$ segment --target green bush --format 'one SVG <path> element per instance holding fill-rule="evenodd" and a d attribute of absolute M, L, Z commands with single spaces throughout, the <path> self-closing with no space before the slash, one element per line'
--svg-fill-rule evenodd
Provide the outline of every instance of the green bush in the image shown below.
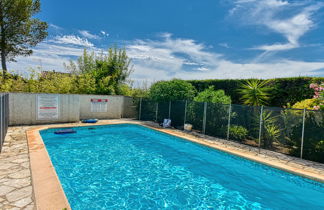
<path fill-rule="evenodd" d="M 270 98 L 268 102 L 268 106 L 276 106 L 281 107 L 285 106 L 289 103 L 294 105 L 296 102 L 311 98 L 313 97 L 314 91 L 311 89 L 309 87 L 311 83 L 319 83 L 324 80 L 324 77 L 296 77 L 294 78 L 286 78 L 272 79 L 268 80 L 267 86 L 271 88 L 270 94 Z M 230 96 L 233 104 L 242 104 L 241 95 L 238 90 L 243 82 L 244 84 L 251 79 L 234 80 L 232 79 L 222 79 L 224 80 L 217 79 L 212 80 L 188 80 L 196 89 L 199 93 L 203 91 L 213 85 L 215 89 L 220 89 L 224 90 L 226 95 Z"/>
<path fill-rule="evenodd" d="M 152 100 L 157 101 L 169 101 L 193 99 L 193 98 L 195 94 L 195 88 L 189 83 L 183 80 L 175 79 L 174 80 L 166 81 L 161 81 L 157 82 L 151 86 L 149 95 Z"/>
<path fill-rule="evenodd" d="M 211 86 L 209 88 L 199 93 L 194 99 L 194 101 L 201 102 L 222 103 L 220 104 L 230 104 L 231 102 L 231 98 L 228 96 L 226 96 L 224 91 L 222 90 L 214 90 L 214 88 L 215 87 Z"/>
<path fill-rule="evenodd" d="M 315 98 L 311 99 L 306 99 L 296 103 L 292 106 L 292 108 L 301 109 L 307 109 L 312 110 L 316 104 L 317 99 L 313 99 Z"/>
<path fill-rule="evenodd" d="M 230 132 L 230 138 L 234 140 L 242 141 L 243 140 L 247 137 L 248 133 L 248 131 L 245 127 L 236 125 L 231 125 L 229 130 Z"/>

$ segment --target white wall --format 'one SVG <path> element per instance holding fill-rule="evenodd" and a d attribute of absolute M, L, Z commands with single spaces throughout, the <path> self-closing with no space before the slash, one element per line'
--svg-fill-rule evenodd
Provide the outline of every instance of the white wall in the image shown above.
<path fill-rule="evenodd" d="M 131 97 L 99 95 L 85 95 L 63 94 L 47 94 L 25 93 L 9 93 L 9 125 L 26 125 L 41 124 L 54 123 L 77 122 L 83 119 L 97 118 L 98 119 L 118 119 L 123 117 L 126 118 L 135 118 L 137 114 L 135 106 Z M 37 120 L 37 95 L 55 95 L 59 96 L 59 115 L 58 119 L 46 120 Z M 108 99 L 107 106 L 107 112 L 91 112 L 91 99 Z"/>
<path fill-rule="evenodd" d="M 105 119 L 120 118 L 122 117 L 124 96 L 117 96 L 97 95 L 79 95 L 80 97 L 80 119 L 90 119 L 88 118 Z M 108 99 L 107 108 L 107 112 L 91 112 L 91 99 Z"/>
<path fill-rule="evenodd" d="M 61 94 L 44 94 L 22 93 L 9 93 L 9 125 L 21 125 L 42 124 L 51 123 L 70 122 L 74 122 L 79 121 L 79 114 L 80 116 L 79 109 L 80 103 L 78 95 L 66 94 L 65 95 Z M 38 120 L 37 117 L 37 100 L 36 102 L 37 95 L 57 95 L 59 98 L 59 115 L 58 119 L 46 120 Z"/>

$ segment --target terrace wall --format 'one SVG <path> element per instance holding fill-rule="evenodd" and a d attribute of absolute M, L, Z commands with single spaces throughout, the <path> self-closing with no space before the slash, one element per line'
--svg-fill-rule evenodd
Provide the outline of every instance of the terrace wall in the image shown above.
<path fill-rule="evenodd" d="M 95 95 L 60 94 L 50 94 L 28 93 L 9 93 L 9 125 L 30 125 L 39 124 L 58 123 L 77 122 L 83 119 L 95 118 L 100 119 L 118 119 L 123 117 L 126 118 L 135 118 L 137 114 L 132 97 L 117 96 Z M 38 115 L 37 96 L 58 96 L 58 117 L 50 120 L 38 119 Z M 91 109 L 91 99 L 108 99 L 107 106 L 107 110 L 104 112 L 93 112 Z"/>
<path fill-rule="evenodd" d="M 27 125 L 40 124 L 53 123 L 74 122 L 79 121 L 80 111 L 79 106 L 80 108 L 80 104 L 79 95 L 47 94 L 22 93 L 9 93 L 9 125 Z M 37 119 L 37 96 L 41 96 L 43 95 L 57 95 L 59 98 L 59 115 L 57 119 L 47 120 L 41 120 Z"/>
<path fill-rule="evenodd" d="M 97 95 L 79 95 L 80 99 L 80 119 L 87 119 L 91 118 L 102 119 L 108 119 L 112 118 L 117 119 L 122 117 L 124 96 L 117 96 Z M 107 112 L 91 112 L 91 99 L 108 99 L 107 106 Z"/>

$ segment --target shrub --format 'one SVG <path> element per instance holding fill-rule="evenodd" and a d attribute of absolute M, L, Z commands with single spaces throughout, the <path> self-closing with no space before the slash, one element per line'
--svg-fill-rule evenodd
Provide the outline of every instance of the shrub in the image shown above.
<path fill-rule="evenodd" d="M 313 89 L 314 89 L 314 94 L 313 98 L 316 99 L 315 106 L 314 105 L 313 109 L 317 110 L 321 109 L 324 110 L 324 82 L 320 84 L 313 83 L 315 84 L 310 84 L 310 88 Z"/>
<path fill-rule="evenodd" d="M 194 99 L 194 101 L 201 102 L 222 103 L 220 104 L 230 104 L 231 102 L 231 98 L 228 96 L 226 96 L 224 90 L 214 90 L 214 88 L 215 87 L 211 86 L 210 87 L 202 92 L 199 93 Z"/>
<path fill-rule="evenodd" d="M 316 83 L 320 84 L 324 79 L 323 77 L 296 77 L 294 78 L 285 78 L 271 79 L 267 85 L 267 87 L 271 87 L 273 89 L 269 92 L 271 97 L 267 104 L 270 106 L 276 106 L 280 107 L 284 106 L 289 103 L 294 105 L 296 102 L 311 98 L 313 97 L 314 91 L 311 89 L 309 87 L 311 83 Z M 189 80 L 190 83 L 196 88 L 198 92 L 204 91 L 206 89 L 210 86 L 214 86 L 215 89 L 220 89 L 224 90 L 226 95 L 230 96 L 233 104 L 240 104 L 243 102 L 240 100 L 241 96 L 237 89 L 239 89 L 241 84 L 249 80 L 244 79 L 240 80 L 226 79 L 221 80 L 219 79 L 214 79 L 212 80 Z"/>
<path fill-rule="evenodd" d="M 194 97 L 195 93 L 195 88 L 189 83 L 185 81 L 177 79 L 173 79 L 175 80 L 165 81 L 161 81 L 157 82 L 151 86 L 149 95 L 152 100 L 159 101 L 170 101 L 191 99 Z"/>
<path fill-rule="evenodd" d="M 311 110 L 315 107 L 313 106 L 316 106 L 316 99 L 312 98 L 314 99 L 306 99 L 296 103 L 292 106 L 292 108 L 301 109 L 307 109 Z"/>
<path fill-rule="evenodd" d="M 230 136 L 232 139 L 241 141 L 245 139 L 246 138 L 248 134 L 248 130 L 244 127 L 243 126 L 231 125 L 229 130 L 230 132 Z"/>

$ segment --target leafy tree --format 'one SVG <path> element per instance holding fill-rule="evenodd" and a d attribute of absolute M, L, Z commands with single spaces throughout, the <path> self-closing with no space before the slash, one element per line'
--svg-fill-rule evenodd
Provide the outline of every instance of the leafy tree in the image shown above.
<path fill-rule="evenodd" d="M 195 88 L 189 83 L 185 81 L 177 79 L 172 79 L 174 80 L 166 81 L 161 81 L 157 82 L 151 86 L 149 96 L 150 94 L 150 98 L 156 101 L 167 101 L 182 100 L 191 99 L 194 97 L 195 93 Z"/>
<path fill-rule="evenodd" d="M 133 88 L 131 92 L 131 95 L 130 96 L 138 98 L 140 97 L 144 98 L 149 96 L 149 90 L 144 89 L 140 88 Z"/>
<path fill-rule="evenodd" d="M 269 91 L 271 90 L 270 88 L 266 86 L 268 84 L 269 80 L 249 80 L 241 85 L 241 89 L 240 87 L 239 92 L 242 96 L 241 99 L 245 105 L 257 106 L 266 105 L 270 97 Z"/>
<path fill-rule="evenodd" d="M 82 56 L 76 62 L 70 61 L 69 65 L 65 65 L 68 70 L 73 74 L 78 75 L 86 74 L 90 74 L 92 78 L 94 78 L 96 86 L 97 87 L 95 93 L 100 94 L 122 94 L 125 89 L 124 85 L 127 81 L 128 77 L 132 71 L 132 67 L 130 65 L 131 60 L 127 55 L 125 49 L 119 49 L 115 47 L 108 49 L 107 55 L 102 52 L 99 56 L 93 53 L 88 53 L 85 49 Z"/>
<path fill-rule="evenodd" d="M 231 99 L 230 96 L 226 96 L 224 91 L 222 90 L 214 90 L 214 88 L 215 87 L 211 86 L 209 88 L 199 93 L 194 99 L 194 101 L 201 102 L 222 103 L 220 104 L 229 104 L 231 103 Z"/>
<path fill-rule="evenodd" d="M 16 61 L 13 59 L 17 56 L 22 55 L 26 56 L 32 54 L 32 50 L 30 48 L 35 46 L 44 39 L 47 35 L 46 29 L 48 28 L 47 23 L 43 22 L 36 18 L 31 17 L 36 14 L 40 11 L 40 0 L 0 0 L 0 51 L 2 64 L 2 68 L 5 74 L 7 70 L 6 61 Z"/>

